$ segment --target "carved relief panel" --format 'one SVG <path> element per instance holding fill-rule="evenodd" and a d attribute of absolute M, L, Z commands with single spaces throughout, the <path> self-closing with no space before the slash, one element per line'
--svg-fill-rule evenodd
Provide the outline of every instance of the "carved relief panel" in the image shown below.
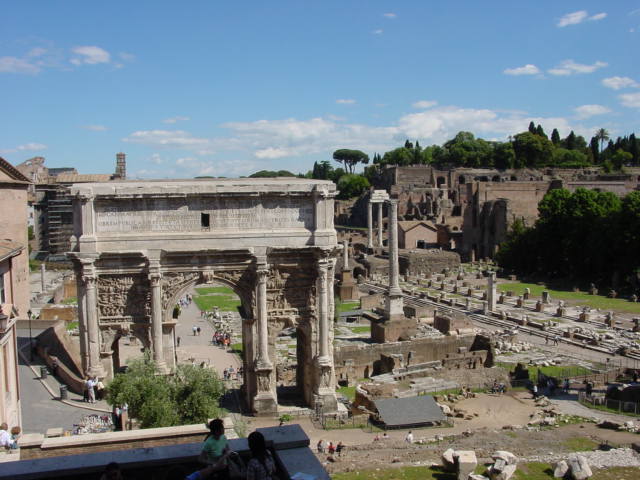
<path fill-rule="evenodd" d="M 308 268 L 303 268 L 299 265 L 275 265 L 271 270 L 267 285 L 267 300 L 269 316 L 298 315 L 306 315 L 315 308 L 315 273 L 312 267 Z"/>
<path fill-rule="evenodd" d="M 146 275 L 140 274 L 128 274 L 124 275 L 99 275 L 97 283 L 99 321 L 104 323 L 121 322 L 148 322 L 151 314 L 150 289 L 149 281 Z"/>
<path fill-rule="evenodd" d="M 162 309 L 166 312 L 174 298 L 183 288 L 196 279 L 200 277 L 200 273 L 196 272 L 172 272 L 163 274 L 162 279 Z"/>

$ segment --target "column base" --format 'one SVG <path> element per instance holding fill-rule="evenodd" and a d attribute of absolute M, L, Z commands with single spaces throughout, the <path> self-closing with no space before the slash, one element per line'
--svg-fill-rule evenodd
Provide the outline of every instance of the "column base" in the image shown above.
<path fill-rule="evenodd" d="M 318 393 L 314 395 L 314 403 L 313 407 L 317 413 L 332 413 L 338 411 L 338 404 L 335 392 L 330 389 L 321 388 Z"/>
<path fill-rule="evenodd" d="M 158 370 L 161 374 L 167 374 L 171 371 L 170 370 L 165 361 L 154 361 L 155 365 Z"/>
<path fill-rule="evenodd" d="M 277 413 L 278 407 L 277 400 L 273 394 L 269 392 L 260 392 L 253 398 L 252 403 L 252 409 L 254 413 L 258 416 L 267 416 L 272 415 Z"/>
<path fill-rule="evenodd" d="M 404 317 L 404 306 L 402 293 L 399 294 L 395 293 L 389 293 L 385 299 L 385 314 L 388 319 L 392 319 L 400 317 Z"/>

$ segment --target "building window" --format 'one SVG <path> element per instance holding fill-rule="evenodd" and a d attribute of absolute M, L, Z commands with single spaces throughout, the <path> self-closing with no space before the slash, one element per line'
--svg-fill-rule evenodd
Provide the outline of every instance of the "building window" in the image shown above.
<path fill-rule="evenodd" d="M 4 274 L 0 274 L 0 304 L 6 303 L 5 302 L 5 291 L 4 278 Z"/>
<path fill-rule="evenodd" d="M 201 213 L 201 227 L 204 228 L 208 229 L 210 226 L 210 215 L 207 213 Z"/>

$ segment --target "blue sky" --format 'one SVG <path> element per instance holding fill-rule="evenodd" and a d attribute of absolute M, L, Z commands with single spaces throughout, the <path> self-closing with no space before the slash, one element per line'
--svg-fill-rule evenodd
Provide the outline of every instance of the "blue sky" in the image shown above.
<path fill-rule="evenodd" d="M 129 178 L 186 178 L 198 175 L 240 176 L 264 169 L 304 172 L 339 148 L 359 148 L 371 155 L 417 139 L 423 146 L 448 140 L 463 129 L 486 139 L 503 139 L 526 128 L 531 119 L 550 132 L 555 126 L 564 136 L 572 129 L 588 137 L 601 126 L 618 136 L 640 131 L 640 0 L 594 1 L 375 1 L 140 1 L 109 2 L 4 0 L 0 6 L 0 155 L 15 164 L 40 154 L 50 167 L 74 166 L 82 173 L 108 173 L 114 170 L 116 152 L 126 152 Z"/>

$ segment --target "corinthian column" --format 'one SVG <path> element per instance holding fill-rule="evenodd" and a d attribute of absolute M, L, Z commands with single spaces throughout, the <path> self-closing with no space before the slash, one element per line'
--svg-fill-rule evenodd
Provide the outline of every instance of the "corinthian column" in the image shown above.
<path fill-rule="evenodd" d="M 383 203 L 378 203 L 378 226 L 377 224 L 378 232 L 378 245 L 379 247 L 383 247 Z"/>
<path fill-rule="evenodd" d="M 155 365 L 163 374 L 166 370 L 166 363 L 164 358 L 163 345 L 162 307 L 161 274 L 157 271 L 150 274 L 149 278 L 151 286 L 151 304 L 153 350 L 153 357 Z"/>
<path fill-rule="evenodd" d="M 388 228 L 389 236 L 389 243 L 388 247 L 389 251 L 389 293 L 392 295 L 402 294 L 399 284 L 398 244 L 397 215 L 398 202 L 397 199 L 389 199 L 389 224 Z"/>
<path fill-rule="evenodd" d="M 97 278 L 94 267 L 93 262 L 83 263 L 83 274 L 84 292 L 86 311 L 84 317 L 86 320 L 88 347 L 88 362 L 87 369 L 89 374 L 104 377 L 104 370 L 100 362 L 100 348 L 96 286 Z"/>
<path fill-rule="evenodd" d="M 267 299 L 267 280 L 269 271 L 266 264 L 260 264 L 256 271 L 257 280 L 256 297 L 256 301 L 258 317 L 258 349 L 257 360 L 258 368 L 267 368 L 271 367 L 271 362 L 269 358 L 268 347 L 268 322 Z"/>
<path fill-rule="evenodd" d="M 367 208 L 368 208 L 367 212 L 368 230 L 368 248 L 372 249 L 373 247 L 373 223 L 372 204 L 370 200 L 367 204 Z"/>
<path fill-rule="evenodd" d="M 318 356 L 320 362 L 329 362 L 328 351 L 329 353 L 328 342 L 329 336 L 328 332 L 329 328 L 328 324 L 329 318 L 328 285 L 329 259 L 320 259 L 317 264 L 318 274 L 318 300 L 317 298 L 319 322 L 318 327 L 319 341 Z"/>
<path fill-rule="evenodd" d="M 398 199 L 388 199 L 389 208 L 388 241 L 389 263 L 389 287 L 386 302 L 386 314 L 390 318 L 404 315 L 402 292 L 399 285 L 398 241 L 397 224 L 397 215 Z"/>

